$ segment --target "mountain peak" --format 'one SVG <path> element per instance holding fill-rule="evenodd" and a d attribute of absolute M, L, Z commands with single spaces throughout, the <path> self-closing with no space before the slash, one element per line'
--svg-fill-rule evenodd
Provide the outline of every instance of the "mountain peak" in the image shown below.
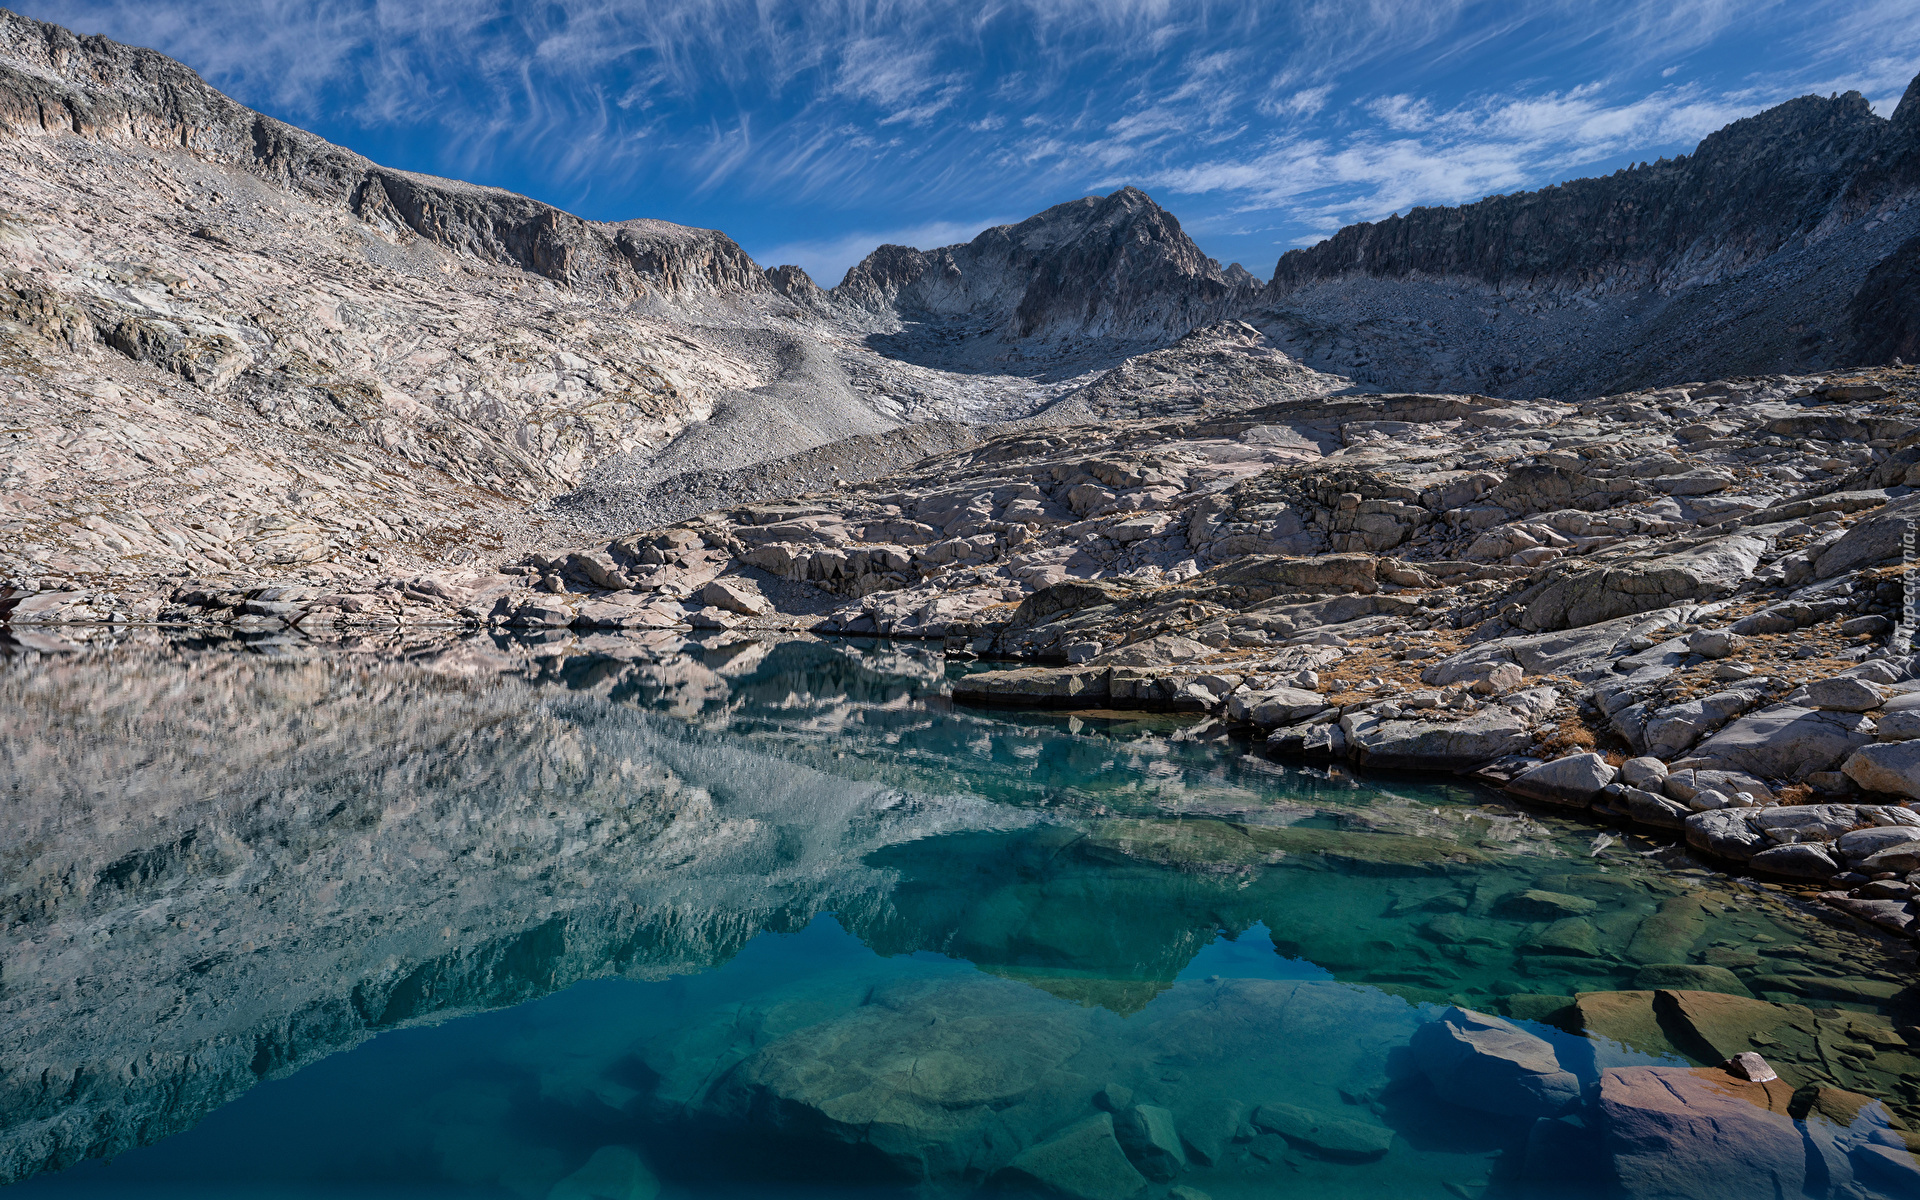
<path fill-rule="evenodd" d="M 1089 196 L 1055 205 L 1018 223 L 986 229 L 969 242 L 926 251 L 893 245 L 880 247 L 852 269 L 832 294 L 841 302 L 879 315 L 976 325 L 1010 339 L 1173 338 L 1222 318 L 1247 290 L 1198 249 L 1174 217 L 1140 189 L 1128 185 L 1105 196 Z"/>

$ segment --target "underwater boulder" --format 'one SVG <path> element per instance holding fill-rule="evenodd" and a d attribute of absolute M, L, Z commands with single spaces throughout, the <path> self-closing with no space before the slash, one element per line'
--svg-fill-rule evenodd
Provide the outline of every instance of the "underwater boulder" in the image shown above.
<path fill-rule="evenodd" d="M 1321 1157 L 1337 1161 L 1362 1162 L 1383 1157 L 1392 1145 L 1393 1131 L 1381 1125 L 1331 1116 L 1283 1103 L 1267 1103 L 1257 1108 L 1251 1123 L 1258 1129 L 1280 1135 L 1288 1142 Z"/>
<path fill-rule="evenodd" d="M 1550 1043 L 1498 1017 L 1453 1007 L 1415 1033 L 1410 1043 L 1414 1058 L 1438 1093 L 1458 1105 L 1496 1114 L 1536 1117 L 1559 1115 L 1579 1101 L 1578 1079 L 1561 1067 Z"/>
<path fill-rule="evenodd" d="M 1067 1129 L 1056 1137 L 1019 1153 L 995 1178 L 1002 1186 L 1032 1186 L 1048 1193 L 1078 1200 L 1129 1200 L 1145 1189 L 1149 1183 L 1127 1158 L 1115 1136 L 1113 1115 L 1103 1112 Z"/>
<path fill-rule="evenodd" d="M 1114 1121 L 1115 1135 L 1129 1159 L 1142 1174 L 1157 1182 L 1171 1182 L 1188 1163 L 1173 1114 L 1165 1108 L 1143 1104 L 1133 1106 L 1116 1115 Z"/>

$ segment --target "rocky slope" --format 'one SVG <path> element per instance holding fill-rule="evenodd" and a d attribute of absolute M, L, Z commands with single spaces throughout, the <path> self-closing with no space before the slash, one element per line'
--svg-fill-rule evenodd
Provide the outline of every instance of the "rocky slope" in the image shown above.
<path fill-rule="evenodd" d="M 1567 397 L 1720 375 L 1815 370 L 1912 356 L 1910 271 L 1920 226 L 1920 83 L 1918 79 L 1890 119 L 1874 115 L 1862 95 L 1805 96 L 1735 123 L 1703 140 L 1692 155 L 1455 208 L 1417 208 L 1403 216 L 1348 227 L 1317 246 L 1284 254 L 1263 296 L 1263 327 L 1308 362 L 1373 383 Z"/>
<path fill-rule="evenodd" d="M 1752 377 L 1601 398 L 1578 407 L 1464 395 L 1398 394 L 1276 399 L 1302 370 L 1233 324 L 1128 364 L 1066 402 L 1107 416 L 1103 424 L 1029 424 L 870 482 L 728 509 L 579 550 L 536 553 L 483 585 L 262 601 L 236 593 L 197 593 L 165 617 L 323 625 L 390 620 L 408 605 L 510 626 L 761 627 L 942 638 L 948 652 L 1068 664 L 971 675 L 955 694 L 976 704 L 1183 707 L 1265 727 L 1273 753 L 1384 767 L 1469 771 L 1536 799 L 1598 806 L 1602 816 L 1667 829 L 1754 871 L 1851 887 L 1904 872 L 1874 839 L 1840 840 L 1854 828 L 1919 829 L 1920 774 L 1901 760 L 1909 650 L 1899 629 L 1901 543 L 1920 444 L 1920 375 L 1904 367 L 1844 379 Z M 1819 836 L 1765 814 L 1783 799 L 1820 816 Z"/>
<path fill-rule="evenodd" d="M 636 488 L 691 470 L 724 470 L 926 420 L 975 420 L 1026 415 L 1060 390 L 1006 374 L 956 378 L 886 358 L 788 298 L 725 235 L 646 220 L 596 224 L 510 193 L 388 169 L 231 102 L 172 59 L 0 13 L 0 158 L 11 183 L 0 220 L 0 365 L 10 415 L 0 465 L 0 576 L 15 580 L 256 569 L 323 576 L 367 569 L 369 557 L 417 568 L 475 556 L 533 537 L 548 520 L 527 506 L 599 475 Z"/>

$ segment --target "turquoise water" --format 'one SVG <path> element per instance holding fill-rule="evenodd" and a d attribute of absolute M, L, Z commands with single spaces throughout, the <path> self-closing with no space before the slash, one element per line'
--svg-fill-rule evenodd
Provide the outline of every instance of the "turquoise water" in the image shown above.
<path fill-rule="evenodd" d="M 1529 1152 L 1531 1118 L 1495 1116 L 1434 1088 L 1409 1057 L 1408 1039 L 1448 1004 L 1515 1016 L 1589 1085 L 1603 1066 L 1687 1061 L 1669 1046 L 1571 1033 L 1563 1009 L 1576 993 L 1646 987 L 1647 963 L 1720 970 L 1735 988 L 1843 1030 L 1911 1026 L 1911 949 L 1842 929 L 1788 893 L 1716 874 L 1671 848 L 1528 812 L 1462 783 L 1283 767 L 1192 717 L 967 711 L 946 700 L 947 663 L 915 646 L 652 637 L 531 644 L 487 638 L 429 644 L 166 641 L 12 655 L 0 673 L 0 736 L 9 824 L 5 958 L 0 968 L 0 1165 L 15 1195 L 643 1197 L 893 1196 L 1031 1191 L 1030 1148 L 1048 1148 L 1055 1186 L 1084 1195 L 1569 1197 L 1614 1195 L 1600 1129 Z M 1919 1083 L 1892 1033 L 1819 1076 L 1911 1112 Z M 1071 1132 L 1147 1108 L 1170 1114 L 1178 1149 L 1060 1150 Z M 1274 1129 L 1275 1105 L 1312 1113 L 1338 1136 Z"/>

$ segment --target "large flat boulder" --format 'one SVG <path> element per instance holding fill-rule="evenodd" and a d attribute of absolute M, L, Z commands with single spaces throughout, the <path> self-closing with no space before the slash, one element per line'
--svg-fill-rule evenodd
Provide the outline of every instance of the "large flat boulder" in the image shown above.
<path fill-rule="evenodd" d="M 1813 565 L 1813 578 L 1826 578 L 1865 565 L 1900 556 L 1903 548 L 1903 539 L 1910 535 L 1915 518 L 1920 516 L 1920 495 L 1903 498 L 1858 521 L 1840 538 L 1820 552 Z"/>
<path fill-rule="evenodd" d="M 1366 554 L 1332 554 L 1312 557 L 1295 557 L 1251 555 L 1217 567 L 1197 577 L 1197 582 L 1288 592 L 1309 591 L 1370 593 L 1377 589 L 1377 558 Z"/>
<path fill-rule="evenodd" d="M 1381 768 L 1459 770 L 1523 751 L 1533 743 L 1525 721 L 1503 706 L 1494 705 L 1451 722 L 1377 718 L 1365 713 L 1350 713 L 1341 720 L 1351 756 L 1358 765 Z"/>
<path fill-rule="evenodd" d="M 1067 707 L 1107 702 L 1109 698 L 1110 671 L 1106 666 L 1076 668 L 1023 668 L 978 672 L 955 682 L 952 695 L 957 703 L 1018 707 Z"/>
<path fill-rule="evenodd" d="M 1694 813 L 1685 820 L 1686 839 L 1689 845 L 1730 861 L 1744 862 L 1773 844 L 1764 832 L 1755 825 L 1752 810 L 1744 808 L 1726 808 Z"/>
<path fill-rule="evenodd" d="M 1790 843 L 1769 848 L 1754 855 L 1746 864 L 1750 870 L 1761 874 L 1784 878 L 1825 882 L 1842 869 L 1840 863 L 1825 845 L 1818 843 Z"/>
<path fill-rule="evenodd" d="M 1709 599 L 1726 594 L 1751 577 L 1768 545 L 1764 539 L 1745 534 L 1718 538 L 1673 554 L 1574 571 L 1546 582 L 1519 600 L 1526 605 L 1516 624 L 1535 632 L 1575 628 L 1689 601 Z"/>
<path fill-rule="evenodd" d="M 1779 1079 L 1757 1084 L 1719 1069 L 1641 1066 L 1608 1068 L 1601 1073 L 1599 1107 L 1606 1145 L 1623 1193 L 1634 1200 L 1746 1200 L 1800 1197 L 1808 1180 L 1802 1134 L 1787 1111 L 1793 1090 Z"/>
<path fill-rule="evenodd" d="M 1872 722 L 1862 714 L 1825 711 L 1791 705 L 1780 705 L 1736 719 L 1694 747 L 1687 765 L 1739 770 L 1767 778 L 1801 779 L 1808 773 L 1832 770 L 1856 750 L 1873 742 Z"/>
<path fill-rule="evenodd" d="M 1500 1018 L 1455 1007 L 1418 1029 L 1409 1043 L 1415 1060 L 1435 1089 L 1446 1101 L 1482 1111 L 1513 1116 L 1550 1117 L 1570 1109 L 1579 1099 L 1579 1080 L 1561 1067 L 1550 1043 Z"/>

